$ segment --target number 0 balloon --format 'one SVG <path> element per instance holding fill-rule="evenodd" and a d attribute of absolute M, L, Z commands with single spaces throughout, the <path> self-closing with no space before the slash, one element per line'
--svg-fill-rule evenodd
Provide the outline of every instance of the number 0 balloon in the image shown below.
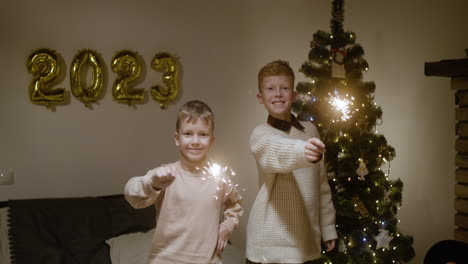
<path fill-rule="evenodd" d="M 86 106 L 90 106 L 90 104 L 97 101 L 101 97 L 103 88 L 103 81 L 104 77 L 103 64 L 95 52 L 91 50 L 83 50 L 78 53 L 73 59 L 70 71 L 70 81 L 72 94 L 78 99 L 83 102 Z M 89 67 L 91 67 L 93 80 L 90 86 L 86 87 L 82 79 Z"/>

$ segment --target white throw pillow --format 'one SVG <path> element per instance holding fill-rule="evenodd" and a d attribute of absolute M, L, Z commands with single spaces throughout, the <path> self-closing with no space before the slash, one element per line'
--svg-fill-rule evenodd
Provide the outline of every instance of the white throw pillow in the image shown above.
<path fill-rule="evenodd" d="M 8 207 L 3 207 L 5 208 L 0 208 L 0 263 L 5 264 L 11 264 L 9 247 L 8 230 Z"/>
<path fill-rule="evenodd" d="M 147 264 L 148 260 L 148 256 L 154 232 L 154 228 L 145 233 L 142 232 L 126 234 L 106 240 L 106 242 L 110 247 L 110 256 L 112 264 Z"/>

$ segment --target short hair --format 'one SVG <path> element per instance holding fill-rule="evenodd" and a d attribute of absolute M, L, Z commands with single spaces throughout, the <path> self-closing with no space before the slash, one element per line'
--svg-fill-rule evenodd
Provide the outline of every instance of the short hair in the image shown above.
<path fill-rule="evenodd" d="M 205 103 L 201 101 L 197 100 L 193 100 L 185 103 L 180 109 L 177 116 L 176 131 L 179 131 L 180 125 L 182 121 L 187 122 L 198 119 L 202 119 L 206 122 L 210 123 L 213 131 L 214 129 L 214 115 L 210 107 Z"/>
<path fill-rule="evenodd" d="M 291 78 L 291 79 L 294 84 L 295 75 L 294 77 L 294 72 L 287 61 L 281 60 L 276 60 L 267 64 L 261 68 L 258 74 L 258 88 L 260 92 L 261 81 L 262 82 L 264 78 L 271 76 L 279 76 L 283 75 Z"/>

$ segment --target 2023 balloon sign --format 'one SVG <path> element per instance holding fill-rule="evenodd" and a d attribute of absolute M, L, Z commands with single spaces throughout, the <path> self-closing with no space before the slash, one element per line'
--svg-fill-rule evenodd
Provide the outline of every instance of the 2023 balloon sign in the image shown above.
<path fill-rule="evenodd" d="M 29 97 L 31 102 L 49 107 L 55 104 L 61 104 L 65 103 L 66 95 L 64 88 L 51 88 L 60 74 L 61 67 L 59 57 L 56 52 L 48 49 L 40 49 L 35 51 L 28 57 L 27 64 L 28 70 L 34 77 L 29 87 Z M 93 103 L 97 102 L 102 96 L 104 83 L 104 68 L 103 63 L 95 51 L 87 49 L 78 52 L 74 57 L 70 69 L 70 86 L 73 96 L 82 102 L 88 107 Z M 145 102 L 145 91 L 141 88 L 134 88 L 134 83 L 140 78 L 141 70 L 141 63 L 138 54 L 129 50 L 123 50 L 116 53 L 112 60 L 112 71 L 118 75 L 113 83 L 112 90 L 112 94 L 115 101 L 122 103 L 132 104 Z M 153 99 L 160 104 L 163 109 L 167 107 L 169 103 L 176 99 L 179 92 L 179 79 L 178 81 L 179 67 L 178 60 L 172 55 L 166 52 L 156 53 L 151 62 L 151 67 L 155 70 L 162 73 L 162 79 L 165 86 L 155 85 L 150 88 L 150 93 Z M 92 70 L 92 81 L 88 86 L 83 79 L 85 72 L 90 69 Z"/>

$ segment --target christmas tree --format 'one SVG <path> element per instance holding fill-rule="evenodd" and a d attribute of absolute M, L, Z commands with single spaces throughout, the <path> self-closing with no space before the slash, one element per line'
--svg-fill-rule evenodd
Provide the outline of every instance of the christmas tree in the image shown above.
<path fill-rule="evenodd" d="M 402 202 L 402 181 L 389 179 L 390 162 L 395 156 L 395 149 L 387 144 L 385 137 L 377 132 L 376 127 L 381 121 L 382 109 L 374 103 L 375 82 L 363 80 L 363 72 L 368 71 L 368 62 L 363 58 L 364 52 L 363 47 L 356 43 L 356 33 L 343 31 L 344 11 L 343 0 L 333 0 L 332 5 L 331 33 L 319 30 L 313 35 L 307 60 L 299 70 L 311 81 L 297 83 L 298 99 L 293 105 L 293 109 L 301 120 L 308 120 L 315 123 L 326 146 L 325 160 L 327 165 L 329 181 L 336 210 L 336 224 L 339 237 L 334 250 L 324 253 L 317 263 L 360 263 L 364 264 L 375 263 L 406 263 L 414 256 L 413 237 L 402 234 L 398 228 L 397 211 Z"/>

